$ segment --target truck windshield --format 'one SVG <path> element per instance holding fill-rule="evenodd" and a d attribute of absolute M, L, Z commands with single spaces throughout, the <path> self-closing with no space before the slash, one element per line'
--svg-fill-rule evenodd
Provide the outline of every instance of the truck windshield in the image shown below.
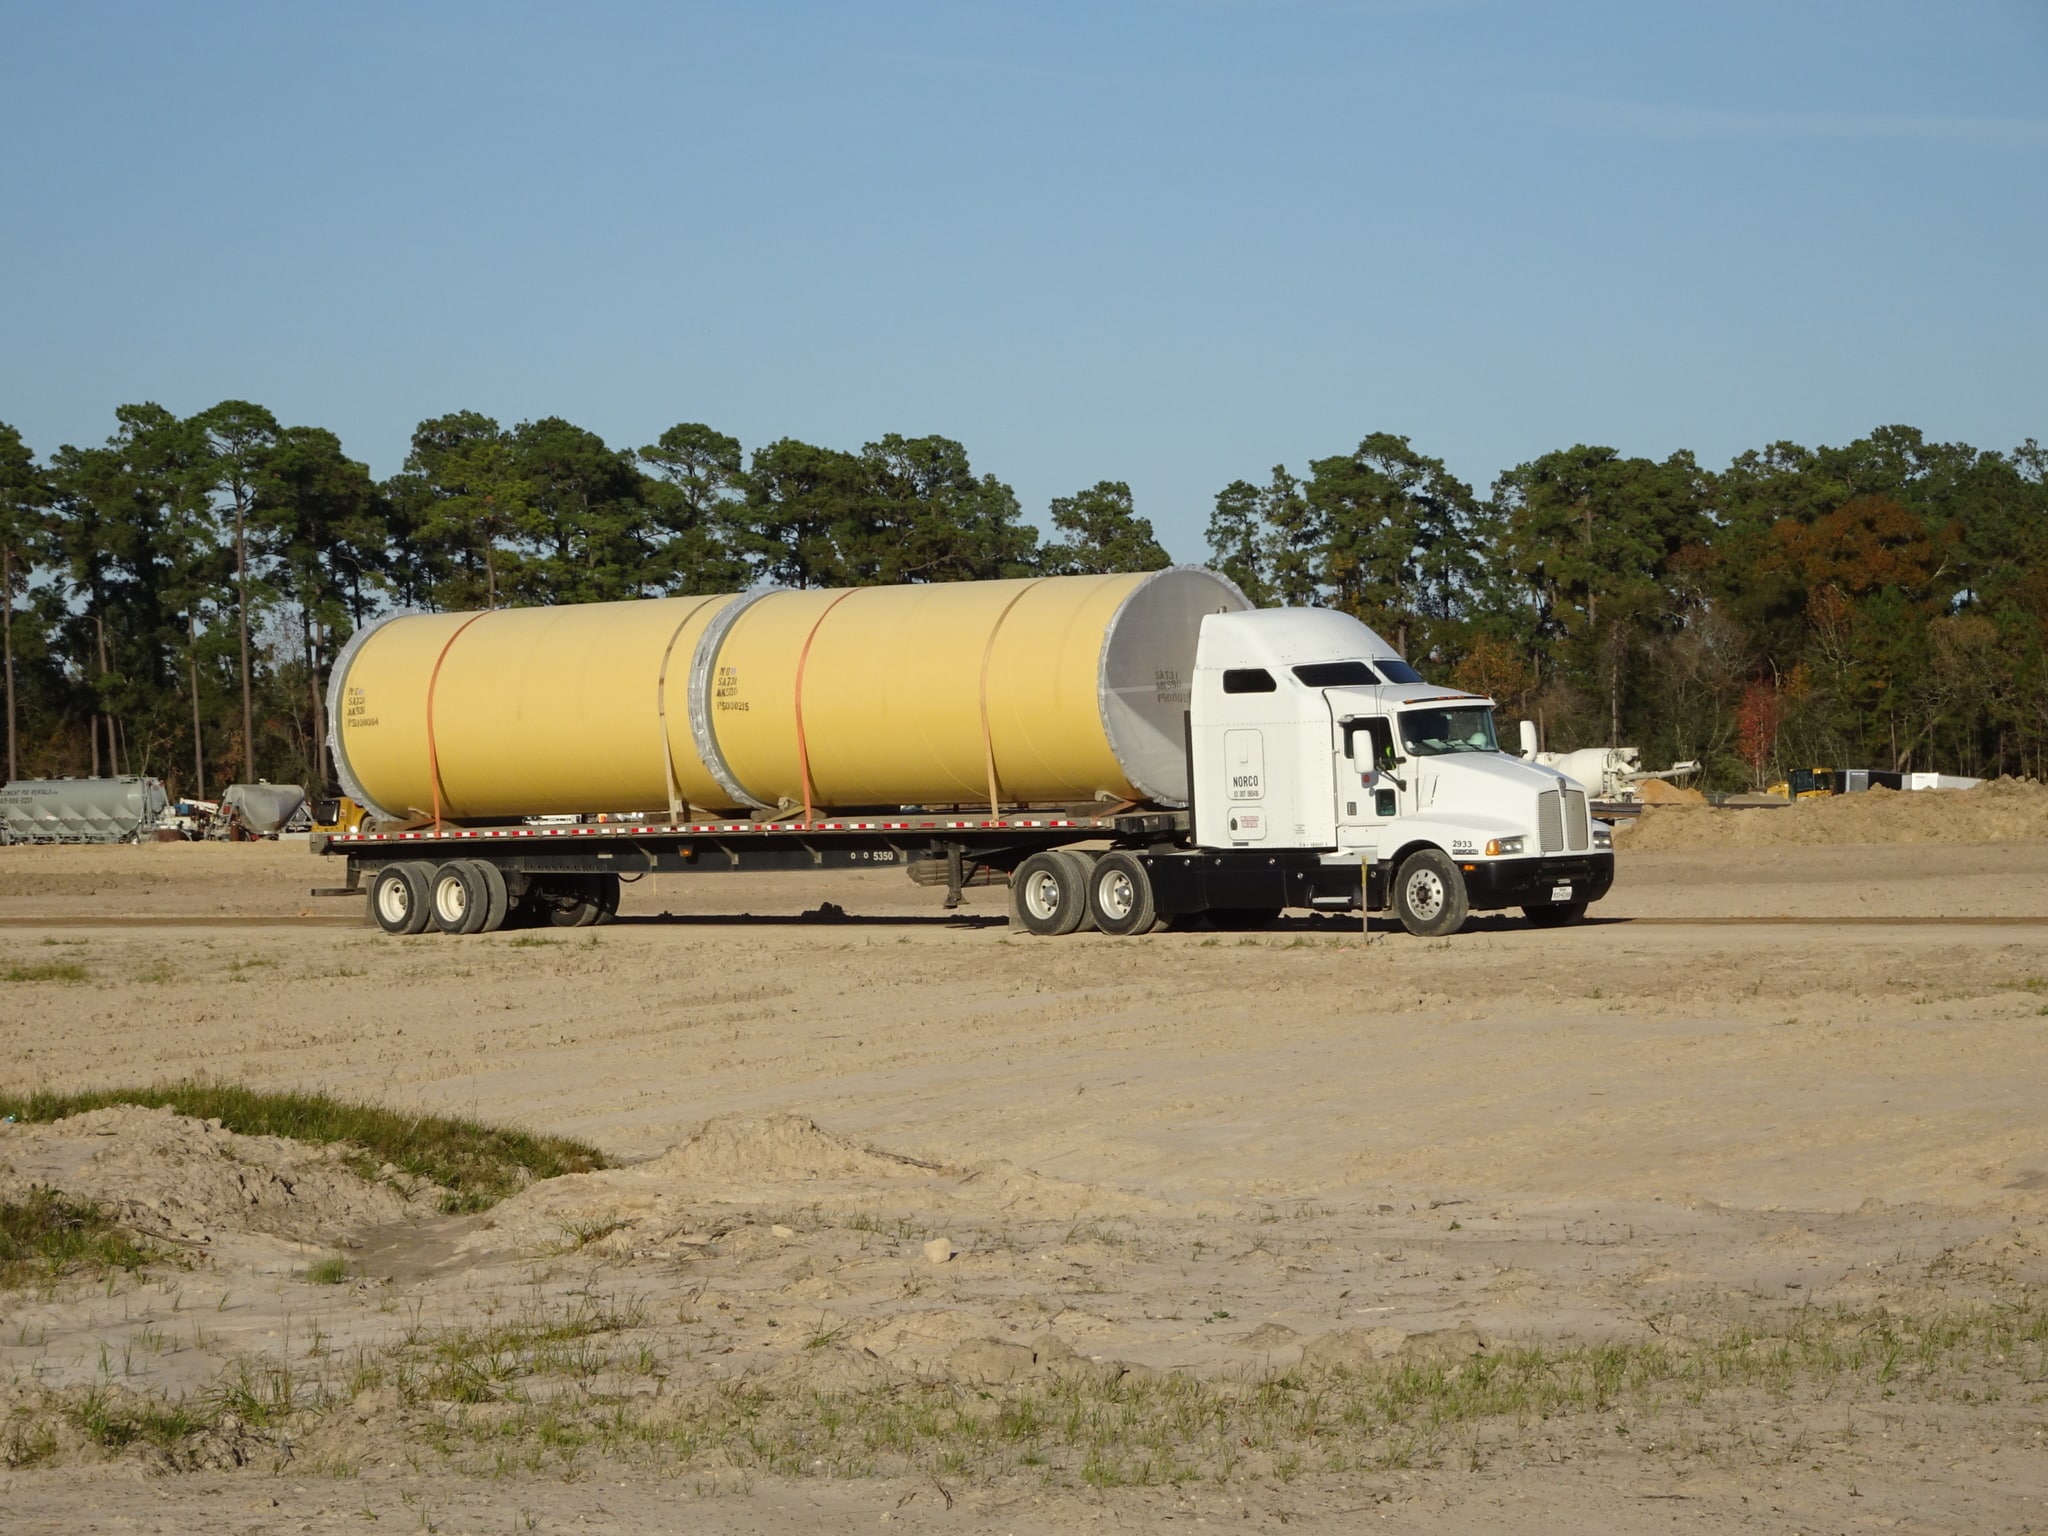
<path fill-rule="evenodd" d="M 1409 756 L 1424 756 L 1471 752 L 1494 752 L 1499 750 L 1490 707 L 1485 705 L 1418 708 L 1401 712 L 1399 718 L 1402 739 Z"/>

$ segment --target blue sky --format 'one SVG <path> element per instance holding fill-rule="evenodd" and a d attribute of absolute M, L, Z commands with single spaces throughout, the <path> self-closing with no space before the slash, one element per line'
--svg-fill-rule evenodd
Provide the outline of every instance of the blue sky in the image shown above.
<path fill-rule="evenodd" d="M 2000 449 L 2048 432 L 2048 2 L 1507 4 L 1488 0 L 1098 0 L 1091 4 L 118 5 L 0 3 L 0 412 L 40 451 L 106 436 L 117 403 L 151 398 L 182 413 L 237 396 L 334 431 L 380 475 L 397 468 L 419 418 L 467 407 L 510 421 L 556 413 L 632 447 L 680 420 L 705 420 L 754 446 L 785 434 L 851 449 L 888 431 L 955 436 L 1042 521 L 1048 498 L 1120 477 L 1178 557 L 1194 559 L 1218 488 L 1399 431 L 1483 488 L 1502 467 L 1579 440 L 1657 456 L 1689 446 L 1711 464 L 1775 438 L 1838 442 L 1890 421 Z"/>

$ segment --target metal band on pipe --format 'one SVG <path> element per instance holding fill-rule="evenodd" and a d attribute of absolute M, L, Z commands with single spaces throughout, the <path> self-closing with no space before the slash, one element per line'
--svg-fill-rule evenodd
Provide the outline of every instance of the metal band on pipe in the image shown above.
<path fill-rule="evenodd" d="M 719 745 L 713 719 L 717 660 L 722 644 L 740 617 L 757 603 L 788 589 L 766 588 L 741 595 L 714 615 L 697 642 L 691 665 L 689 691 L 689 714 L 693 741 L 701 761 L 733 804 L 771 811 L 777 807 L 750 792 L 734 775 Z"/>
<path fill-rule="evenodd" d="M 425 716 L 434 827 L 437 833 L 441 830 L 443 788 L 438 766 L 438 754 L 434 723 L 434 700 L 440 671 L 447 655 L 456 641 L 466 630 L 492 610 L 485 610 L 471 616 L 452 633 L 437 655 L 426 692 Z"/>
<path fill-rule="evenodd" d="M 803 687 L 808 658 L 814 640 L 827 617 L 857 589 L 849 589 L 838 596 L 820 613 L 807 633 L 797 661 L 794 684 L 795 729 L 806 823 L 814 820 L 813 790 L 804 721 L 803 700 Z"/>
<path fill-rule="evenodd" d="M 1007 618 L 1024 596 L 1040 584 L 1045 578 L 1036 578 L 1022 587 L 1002 609 L 988 635 L 980 665 L 978 701 L 981 733 L 992 818 L 1001 819 L 1000 782 L 993 752 L 988 697 L 989 674 L 994 644 Z"/>
<path fill-rule="evenodd" d="M 660 732 L 664 764 L 664 778 L 671 826 L 681 819 L 682 804 L 678 795 L 680 785 L 675 770 L 672 747 L 666 720 L 665 698 L 667 673 L 675 644 L 684 629 L 701 609 L 715 598 L 706 596 L 698 599 L 678 623 L 664 648 L 657 681 L 657 719 Z"/>

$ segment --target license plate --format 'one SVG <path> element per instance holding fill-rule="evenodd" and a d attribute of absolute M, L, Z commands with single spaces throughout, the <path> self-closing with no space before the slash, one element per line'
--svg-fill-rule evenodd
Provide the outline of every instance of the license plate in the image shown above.
<path fill-rule="evenodd" d="M 1550 899 L 1554 902 L 1565 902 L 1570 900 L 1572 896 L 1572 887 L 1568 885 L 1559 885 L 1552 888 Z"/>

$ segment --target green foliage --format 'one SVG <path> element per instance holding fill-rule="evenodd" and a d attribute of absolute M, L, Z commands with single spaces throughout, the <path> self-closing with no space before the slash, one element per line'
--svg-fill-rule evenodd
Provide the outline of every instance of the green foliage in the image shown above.
<path fill-rule="evenodd" d="M 118 1229 L 102 1209 L 88 1202 L 73 1201 L 51 1189 L 37 1188 L 17 1202 L 0 1202 L 0 1289 L 45 1282 L 67 1275 L 82 1274 L 95 1277 L 117 1270 L 132 1272 L 153 1261 L 155 1254 Z"/>
<path fill-rule="evenodd" d="M 1170 559 L 1123 481 L 1107 480 L 1052 502 L 1045 545 L 1009 490 L 948 437 L 889 434 L 854 451 L 781 438 L 753 450 L 705 423 L 680 423 L 632 451 L 555 416 L 511 425 L 465 410 L 421 422 L 402 471 L 381 485 L 323 428 L 285 425 L 258 404 L 228 400 L 186 419 L 153 404 L 122 405 L 105 443 L 35 455 L 0 423 L 0 568 L 11 691 L 6 745 L 18 774 L 153 773 L 182 795 L 248 775 L 329 788 L 324 695 L 334 657 L 356 629 L 393 606 L 451 609 L 738 591 L 761 582 L 810 587 L 1158 568 Z M 1750 781 L 1737 715 L 1772 723 L 1765 764 L 1924 767 L 1983 773 L 2048 770 L 2048 455 L 2033 441 L 1999 454 L 1890 425 L 1838 448 L 1772 442 L 1711 473 L 1682 451 L 1659 461 L 1580 444 L 1512 466 L 1481 497 L 1405 437 L 1376 431 L 1351 449 L 1222 488 L 1208 525 L 1211 561 L 1258 603 L 1331 605 L 1362 617 L 1432 678 L 1482 690 L 1540 721 L 1551 748 L 1630 742 L 1650 761 L 1702 758 L 1719 788 Z"/>
<path fill-rule="evenodd" d="M 1320 595 L 1315 572 L 1323 557 L 1322 532 L 1297 479 L 1283 466 L 1275 466 L 1265 488 L 1239 479 L 1219 491 L 1207 534 L 1217 568 L 1236 582 L 1256 605 L 1301 605 L 1315 602 Z"/>
<path fill-rule="evenodd" d="M 738 440 L 700 423 L 683 423 L 666 430 L 656 443 L 639 449 L 638 459 L 656 475 L 646 488 L 648 514 L 661 539 L 652 572 L 664 591 L 690 596 L 739 590 L 747 584 L 749 574 L 736 543 L 741 527 L 738 515 L 744 500 L 743 450 Z"/>
<path fill-rule="evenodd" d="M 218 1416 L 193 1403 L 161 1401 L 129 1394 L 116 1394 L 103 1385 L 86 1392 L 65 1417 L 89 1440 L 102 1450 L 117 1451 L 139 1443 L 166 1450 L 214 1425 Z"/>
<path fill-rule="evenodd" d="M 16 606 L 18 597 L 26 593 L 33 569 L 46 561 L 47 530 L 43 511 L 47 495 L 30 450 L 13 426 L 0 422 L 0 632 L 0 655 L 4 655 L 4 678 L 0 678 L 0 768 L 13 778 L 18 770 L 20 755 L 16 678 Z"/>
<path fill-rule="evenodd" d="M 1737 716 L 1772 722 L 1760 752 L 1767 763 L 2043 773 L 2048 756 L 2048 457 L 2032 440 L 2008 455 L 1931 442 L 1909 427 L 1886 427 L 1839 449 L 1773 443 L 1712 474 L 1683 452 L 1658 462 L 1585 445 L 1546 454 L 1503 472 L 1483 503 L 1400 437 L 1376 433 L 1349 457 L 1315 460 L 1305 483 L 1278 467 L 1264 489 L 1239 480 L 1220 493 L 1208 532 L 1214 561 L 1259 600 L 1324 603 L 1359 613 L 1431 676 L 1482 692 L 1542 721 L 1551 748 L 1628 743 L 1642 747 L 1646 764 L 1698 758 L 1715 787 L 1749 784 Z"/>
<path fill-rule="evenodd" d="M 1047 570 L 1054 574 L 1098 574 L 1159 570 L 1173 563 L 1157 540 L 1151 522 L 1135 513 L 1130 487 L 1122 481 L 1101 481 L 1074 496 L 1053 499 L 1050 508 L 1051 522 L 1063 537 L 1044 551 Z"/>
<path fill-rule="evenodd" d="M 605 1167 L 605 1159 L 596 1149 L 570 1139 L 491 1127 L 466 1118 L 406 1113 L 311 1092 L 265 1092 L 234 1085 L 176 1082 L 64 1094 L 40 1091 L 25 1095 L 0 1093 L 0 1113 L 27 1122 L 47 1122 L 115 1104 L 169 1109 L 196 1118 L 218 1120 L 228 1130 L 251 1136 L 280 1136 L 317 1145 L 342 1143 L 356 1150 L 366 1175 L 387 1163 L 409 1178 L 430 1182 L 449 1192 L 444 1203 L 449 1210 L 482 1211 L 529 1181 Z"/>
<path fill-rule="evenodd" d="M 1335 605 L 1384 630 L 1402 655 L 1423 654 L 1454 635 L 1463 595 L 1474 589 L 1480 574 L 1475 532 L 1478 513 L 1473 491 L 1448 473 L 1442 461 L 1417 453 L 1406 438 L 1383 433 L 1366 437 L 1352 455 L 1315 460 L 1303 494 L 1320 559 L 1311 567 L 1318 588 Z"/>
<path fill-rule="evenodd" d="M 995 578 L 1033 574 L 1038 568 L 1037 535 L 1023 522 L 1015 495 L 993 476 L 975 476 L 963 446 L 943 437 L 906 438 L 891 434 L 853 454 L 784 438 L 757 451 L 744 478 L 745 500 L 732 514 L 737 552 L 753 575 L 786 586 L 809 587 Z"/>
<path fill-rule="evenodd" d="M 414 561 L 413 587 L 442 608 L 497 607 L 501 588 L 508 599 L 523 585 L 526 563 L 519 543 L 543 521 L 533 505 L 535 493 L 513 438 L 490 418 L 467 410 L 420 423 L 394 495 L 406 518 Z"/>
<path fill-rule="evenodd" d="M 0 971 L 0 981 L 24 983 L 53 982 L 82 982 L 90 979 L 90 972 L 82 963 L 68 961 L 14 963 Z"/>

